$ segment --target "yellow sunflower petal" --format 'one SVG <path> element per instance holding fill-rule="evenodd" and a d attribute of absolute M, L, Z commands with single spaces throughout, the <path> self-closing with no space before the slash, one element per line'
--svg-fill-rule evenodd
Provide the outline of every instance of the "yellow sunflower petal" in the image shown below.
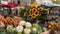
<path fill-rule="evenodd" d="M 41 6 L 37 4 L 33 5 L 37 8 L 39 7 L 37 6 Z"/>
<path fill-rule="evenodd" d="M 29 19 L 32 19 L 32 15 L 30 14 L 27 16 L 31 18 Z"/>
<path fill-rule="evenodd" d="M 38 7 L 38 11 L 42 11 L 43 9 L 41 6 L 39 9 Z"/>
<path fill-rule="evenodd" d="M 37 11 L 37 9 L 35 8 L 33 8 L 32 11 Z"/>
<path fill-rule="evenodd" d="M 26 13 L 25 11 L 24 16 L 27 16 L 27 12 Z"/>
<path fill-rule="evenodd" d="M 30 4 L 30 7 L 33 7 L 38 8 L 39 5 L 37 4 Z"/>
<path fill-rule="evenodd" d="M 33 12 L 31 8 L 29 11 L 30 14 L 34 12 L 34 10 Z"/>
<path fill-rule="evenodd" d="M 41 13 L 38 15 L 41 16 Z"/>
<path fill-rule="evenodd" d="M 30 4 L 30 7 L 34 7 L 34 4 Z"/>
<path fill-rule="evenodd" d="M 48 9 L 44 9 L 48 12 L 46 13 L 49 14 L 49 10 Z"/>

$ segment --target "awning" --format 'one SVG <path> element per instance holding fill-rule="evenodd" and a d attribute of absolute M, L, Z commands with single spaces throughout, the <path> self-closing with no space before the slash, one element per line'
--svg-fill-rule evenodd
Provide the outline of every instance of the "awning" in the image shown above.
<path fill-rule="evenodd" d="M 13 8 L 18 6 L 18 4 L 16 3 L 6 2 L 2 2 L 2 7 L 8 7 Z"/>

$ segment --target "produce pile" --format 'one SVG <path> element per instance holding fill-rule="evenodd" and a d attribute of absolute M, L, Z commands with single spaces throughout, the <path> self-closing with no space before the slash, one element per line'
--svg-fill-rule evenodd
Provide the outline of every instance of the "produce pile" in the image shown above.
<path fill-rule="evenodd" d="M 44 34 L 46 34 L 45 32 L 48 31 L 49 32 L 49 34 L 58 34 L 58 31 L 60 29 L 59 27 L 60 27 L 60 24 L 57 23 L 54 21 L 48 23 L 46 22 L 47 15 L 49 15 L 49 13 L 51 10 L 50 10 L 41 5 L 38 5 L 38 4 L 31 4 L 29 6 L 23 7 L 20 8 L 19 16 L 16 16 L 13 14 L 10 15 L 8 14 L 7 16 L 6 14 L 2 14 L 0 15 L 0 34 L 43 34 L 44 31 Z M 43 23 L 43 26 L 41 26 L 41 23 Z M 48 27 L 45 26 L 46 24 Z M 41 20 L 41 22 L 39 22 Z M 40 23 L 39 25 L 38 23 Z M 2 15 L 4 15 L 2 16 Z M 45 23 L 47 23 L 45 24 Z M 8 15 L 9 15 L 9 16 Z"/>
<path fill-rule="evenodd" d="M 12 24 L 15 26 L 17 26 L 20 20 L 20 17 L 13 17 L 15 18 L 8 17 L 4 18 L 4 16 L 0 15 L 0 21 L 2 21 L 5 25 L 6 26 Z"/>
<path fill-rule="evenodd" d="M 52 22 L 48 23 L 48 29 L 50 32 L 50 34 L 58 34 L 58 32 L 60 29 L 60 24 L 59 24 L 54 21 L 50 21 Z"/>
<path fill-rule="evenodd" d="M 36 23 L 31 24 L 30 22 L 27 22 L 21 19 L 20 18 L 20 17 L 15 16 L 14 18 L 8 17 L 4 18 L 4 16 L 0 15 L 0 34 L 39 34 L 45 31 L 47 31 L 47 28 L 46 27 L 42 27 L 40 26 Z"/>

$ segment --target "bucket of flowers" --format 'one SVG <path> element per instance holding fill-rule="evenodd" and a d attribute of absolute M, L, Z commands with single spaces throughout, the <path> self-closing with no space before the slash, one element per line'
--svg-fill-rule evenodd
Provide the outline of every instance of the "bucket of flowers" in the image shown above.
<path fill-rule="evenodd" d="M 30 21 L 28 22 L 35 23 L 36 21 L 37 20 L 42 20 L 43 24 L 45 22 L 46 18 L 49 13 L 50 10 L 45 8 L 46 7 L 36 4 L 30 4 L 30 5 L 25 7 L 21 7 L 20 12 L 20 16 L 26 21 Z"/>

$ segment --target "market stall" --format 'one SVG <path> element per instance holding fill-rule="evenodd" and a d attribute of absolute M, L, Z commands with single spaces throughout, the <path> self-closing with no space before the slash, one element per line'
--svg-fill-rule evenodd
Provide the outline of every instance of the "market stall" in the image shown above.
<path fill-rule="evenodd" d="M 51 2 L 51 1 L 49 2 L 49 1 L 43 1 L 41 0 L 41 2 L 40 1 L 38 2 L 38 0 L 36 1 L 36 4 L 35 1 L 33 0 L 34 1 L 34 3 L 32 2 L 32 3 L 29 3 L 27 2 L 28 5 L 25 5 L 25 6 L 20 6 L 18 4 L 15 3 L 7 2 L 6 1 L 1 1 L 1 6 L 2 6 L 3 10 L 2 10 L 2 13 L 0 14 L 0 34 L 59 34 L 60 31 L 60 18 L 59 18 L 60 16 L 59 17 L 60 13 L 59 10 L 55 10 L 57 6 L 60 6 L 56 4 L 56 5 Z M 3 3 L 3 2 L 5 2 Z M 39 3 L 40 2 L 40 4 Z M 31 0 L 32 1 L 32 0 Z M 41 3 L 42 2 L 42 3 Z M 55 10 L 55 11 L 54 10 Z M 10 11 L 10 12 L 9 12 Z"/>

